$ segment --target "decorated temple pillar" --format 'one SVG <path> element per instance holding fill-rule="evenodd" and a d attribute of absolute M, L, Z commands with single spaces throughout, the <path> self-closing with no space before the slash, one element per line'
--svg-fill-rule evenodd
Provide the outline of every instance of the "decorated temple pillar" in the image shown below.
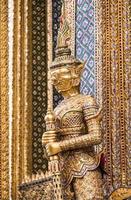
<path fill-rule="evenodd" d="M 130 186 L 130 168 L 129 164 L 130 162 L 129 153 L 131 137 L 129 134 L 129 96 L 129 47 L 130 43 L 129 38 L 129 1 L 117 0 L 119 1 L 112 1 L 108 0 L 102 2 L 103 9 L 102 13 L 103 27 L 102 31 L 103 35 L 102 39 L 103 45 L 103 51 L 102 58 L 103 56 L 102 73 L 102 94 L 103 116 L 103 130 L 105 139 L 104 140 L 104 145 L 106 149 L 107 157 L 107 170 L 109 175 L 107 178 L 106 182 L 108 190 L 108 194 L 114 190 L 120 188 L 120 187 L 125 188 Z"/>

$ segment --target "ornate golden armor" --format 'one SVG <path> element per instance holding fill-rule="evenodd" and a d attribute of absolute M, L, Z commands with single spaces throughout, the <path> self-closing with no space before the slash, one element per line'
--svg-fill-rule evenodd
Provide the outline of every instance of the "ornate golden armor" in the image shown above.
<path fill-rule="evenodd" d="M 62 177 L 62 180 L 64 188 L 68 188 L 70 184 L 74 181 L 74 178 L 77 178 L 75 182 L 75 188 L 81 187 L 81 185 L 77 184 L 77 179 L 81 179 L 81 181 L 85 182 L 85 186 L 84 191 L 86 188 L 87 182 L 96 182 L 96 181 L 100 182 L 98 185 L 101 187 L 101 176 L 99 170 L 97 169 L 100 163 L 100 154 L 98 155 L 95 153 L 94 146 L 100 143 L 102 139 L 102 137 L 99 122 L 99 116 L 100 114 L 98 108 L 94 99 L 90 96 L 86 96 L 79 94 L 62 101 L 56 108 L 54 111 L 56 116 L 56 129 L 58 133 L 58 139 L 62 153 L 61 151 L 60 156 L 60 161 Z M 97 174 L 98 178 L 99 176 L 98 180 L 93 180 Z M 102 196 L 98 198 L 98 193 L 96 199 L 102 199 Z M 88 175 L 88 178 L 82 178 L 87 175 Z M 80 199 L 84 199 L 82 195 Z M 91 198 L 93 199 L 96 197 L 95 196 Z M 91 199 L 87 197 L 85 199 Z M 88 195 L 88 193 L 85 194 Z"/>

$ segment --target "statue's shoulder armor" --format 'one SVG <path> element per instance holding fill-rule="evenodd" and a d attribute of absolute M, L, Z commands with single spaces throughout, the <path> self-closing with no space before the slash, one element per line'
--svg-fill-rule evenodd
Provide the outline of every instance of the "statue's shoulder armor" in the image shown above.
<path fill-rule="evenodd" d="M 84 108 L 89 108 L 93 106 L 94 107 L 96 105 L 95 100 L 92 96 L 88 95 L 79 94 L 79 95 L 72 97 L 74 98 L 69 99 L 69 101 L 64 100 L 58 105 L 57 106 L 54 110 L 54 111 L 57 116 L 60 115 L 61 115 L 61 117 L 69 112 L 73 112 L 71 111 L 75 112 L 76 110 L 77 114 L 79 113 L 77 111 L 81 111 L 82 113 L 83 108 L 86 109 Z"/>
<path fill-rule="evenodd" d="M 90 106 L 88 107 L 96 105 L 96 103 L 95 98 L 89 95 L 81 95 L 81 97 L 83 100 L 82 104 L 83 102 L 83 106 L 88 106 L 86 107 Z"/>

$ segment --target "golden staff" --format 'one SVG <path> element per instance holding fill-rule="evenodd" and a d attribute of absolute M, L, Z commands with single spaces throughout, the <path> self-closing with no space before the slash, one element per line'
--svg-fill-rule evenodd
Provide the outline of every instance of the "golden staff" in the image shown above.
<path fill-rule="evenodd" d="M 59 157 L 56 155 L 49 157 L 49 169 L 51 172 L 53 176 L 53 184 L 54 196 L 54 200 L 63 200 L 63 195 L 61 181 L 61 175 L 59 163 Z M 47 113 L 45 117 L 46 126 L 46 130 L 47 132 L 49 131 L 48 137 L 47 138 L 49 143 L 51 142 L 55 142 L 56 140 L 57 132 L 56 134 L 55 121 L 55 117 L 53 111 L 53 109 L 51 109 L 51 103 L 49 103 L 48 106 Z M 52 89 L 52 86 L 50 80 L 48 79 L 48 98 L 49 100 L 51 96 L 52 98 L 52 90 L 49 91 L 49 89 Z M 48 73 L 48 74 L 50 74 L 49 70 Z M 48 77 L 49 79 L 50 75 Z"/>
<path fill-rule="evenodd" d="M 48 142 L 55 142 L 56 140 L 57 133 L 56 132 L 55 121 L 55 117 L 53 111 L 53 88 L 52 84 L 51 79 L 50 67 L 52 63 L 52 43 L 53 45 L 52 36 L 52 0 L 48 0 L 47 3 L 47 13 L 48 11 L 47 20 L 47 41 L 48 67 L 48 72 L 47 77 L 48 75 L 47 82 L 47 95 L 48 99 L 47 106 L 47 113 L 45 117 L 46 128 L 46 132 L 50 131 L 47 137 Z M 56 154 L 55 156 L 50 156 L 49 159 L 49 164 L 51 172 L 53 175 L 53 182 L 54 196 L 54 200 L 63 200 L 63 195 L 61 181 L 61 174 L 59 164 L 59 158 Z"/>

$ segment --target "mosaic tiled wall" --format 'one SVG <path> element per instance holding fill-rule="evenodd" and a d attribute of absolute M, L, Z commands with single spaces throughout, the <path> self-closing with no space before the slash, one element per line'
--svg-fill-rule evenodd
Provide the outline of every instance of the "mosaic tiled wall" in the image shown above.
<path fill-rule="evenodd" d="M 55 49 L 57 44 L 57 40 L 58 32 L 60 24 L 60 19 L 62 4 L 62 0 L 54 0 L 52 5 L 53 7 L 53 16 L 52 14 L 53 20 L 52 18 L 53 24 L 52 22 L 53 26 L 52 28 L 53 32 L 53 60 L 55 56 Z M 54 107 L 56 107 L 58 103 L 62 100 L 62 96 L 57 92 L 55 88 L 54 87 L 53 94 L 53 101 Z"/>
<path fill-rule="evenodd" d="M 45 2 L 44 0 L 42 1 L 38 0 L 38 1 L 33 0 L 32 3 L 32 116 L 33 114 L 32 121 L 32 158 L 33 156 L 32 162 L 33 172 L 35 172 L 39 170 L 45 170 L 47 162 L 47 161 L 44 157 L 43 159 L 42 140 L 42 135 L 45 131 L 45 127 L 44 118 L 46 112 L 47 96 L 47 89 L 46 58 L 46 33 L 45 35 L 46 29 L 46 7 Z"/>
<path fill-rule="evenodd" d="M 94 20 L 94 0 L 77 0 L 76 11 L 76 57 L 81 60 L 84 61 L 86 61 L 85 68 L 81 80 L 81 91 L 83 94 L 87 94 L 94 95 L 95 91 L 95 78 L 94 51 L 94 25 L 95 27 Z"/>
<path fill-rule="evenodd" d="M 41 140 L 43 132 L 44 134 L 45 128 L 44 117 L 46 113 L 47 105 L 47 70 L 46 65 L 47 67 L 46 58 L 46 6 L 45 1 L 37 1 L 33 0 L 32 3 L 32 117 L 33 115 L 32 122 L 32 135 L 33 133 L 32 142 L 32 166 L 33 172 L 37 172 L 39 170 L 45 170 L 47 167 L 47 161 L 45 157 L 43 158 L 44 153 L 42 149 L 42 145 Z M 53 32 L 53 54 L 54 56 L 54 51 L 56 46 L 58 30 L 59 28 L 59 19 L 61 12 L 62 1 L 60 0 L 56 0 L 54 1 L 53 2 L 53 28 L 52 26 Z M 54 106 L 56 106 L 61 99 L 61 94 L 60 96 L 54 88 Z"/>

